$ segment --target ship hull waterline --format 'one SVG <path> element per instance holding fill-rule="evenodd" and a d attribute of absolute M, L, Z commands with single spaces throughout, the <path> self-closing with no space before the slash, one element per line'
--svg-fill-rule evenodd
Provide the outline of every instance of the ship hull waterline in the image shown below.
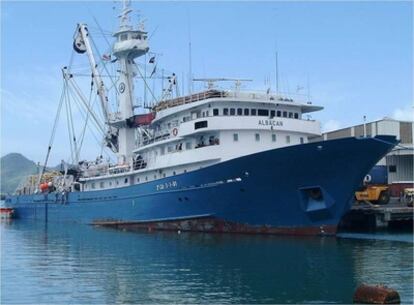
<path fill-rule="evenodd" d="M 317 235 L 334 234 L 341 217 L 350 209 L 354 192 L 360 185 L 363 178 L 376 163 L 398 143 L 394 136 L 379 136 L 372 138 L 348 138 L 298 145 L 275 149 L 237 158 L 193 171 L 144 183 L 111 189 L 83 192 L 57 193 L 11 196 L 6 199 L 6 206 L 13 208 L 17 218 L 36 219 L 58 222 L 73 222 L 106 226 L 130 230 L 165 230 L 273 234 Z"/>

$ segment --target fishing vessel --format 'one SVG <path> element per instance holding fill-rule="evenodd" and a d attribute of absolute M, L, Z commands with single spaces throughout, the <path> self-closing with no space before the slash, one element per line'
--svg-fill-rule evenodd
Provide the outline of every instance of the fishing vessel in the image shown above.
<path fill-rule="evenodd" d="M 229 79 L 205 79 L 209 87 L 201 92 L 178 95 L 176 74 L 167 76 L 167 86 L 158 98 L 146 81 L 157 72 L 154 64 L 150 77 L 138 63 L 139 59 L 150 57 L 147 63 L 153 65 L 156 58 L 149 53 L 149 37 L 142 23 L 133 27 L 129 16 L 132 10 L 128 1 L 124 1 L 120 16 L 120 25 L 113 35 L 114 41 L 110 54 L 99 56 L 87 24 L 77 24 L 73 45 L 76 56 L 87 56 L 91 72 L 91 92 L 95 93 L 100 103 L 102 122 L 92 108 L 91 104 L 77 83 L 71 65 L 62 69 L 65 90 L 58 107 L 58 116 L 66 101 L 67 92 L 71 92 L 84 107 L 87 122 L 95 124 L 102 131 L 104 143 L 116 157 L 116 163 L 106 162 L 101 155 L 93 162 L 79 160 L 80 141 L 72 130 L 71 137 L 71 151 L 75 166 L 64 165 L 59 173 L 47 176 L 45 172 L 53 141 L 54 127 L 44 166 L 39 175 L 6 199 L 6 207 L 13 208 L 15 217 L 39 219 L 56 222 L 74 222 L 130 229 L 286 234 L 334 234 L 342 215 L 350 209 L 353 193 L 365 175 L 397 142 L 393 136 L 354 137 L 311 143 L 308 138 L 321 134 L 320 123 L 305 115 L 324 109 L 306 100 L 298 100 L 278 92 L 241 90 L 241 79 L 234 79 L 235 85 L 233 89 L 221 89 L 214 84 Z M 146 93 L 153 97 L 154 103 L 138 108 L 136 104 L 136 77 L 140 80 Z M 107 82 L 115 90 L 116 110 L 110 111 Z M 109 64 L 115 67 L 117 76 L 107 81 L 102 74 Z"/>

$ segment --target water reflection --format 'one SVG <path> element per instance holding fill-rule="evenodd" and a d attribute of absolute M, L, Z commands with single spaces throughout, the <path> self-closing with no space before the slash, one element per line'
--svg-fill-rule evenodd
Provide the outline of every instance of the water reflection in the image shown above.
<path fill-rule="evenodd" d="M 361 282 L 383 282 L 398 289 L 405 299 L 412 300 L 413 269 L 412 254 L 413 244 L 388 241 L 375 241 L 328 238 L 294 238 L 288 237 L 177 233 L 129 233 L 78 225 L 45 225 L 41 223 L 17 221 L 2 227 L 1 268 L 2 273 L 1 290 L 1 303 L 200 303 L 303 303 L 316 302 L 351 303 L 354 289 Z"/>

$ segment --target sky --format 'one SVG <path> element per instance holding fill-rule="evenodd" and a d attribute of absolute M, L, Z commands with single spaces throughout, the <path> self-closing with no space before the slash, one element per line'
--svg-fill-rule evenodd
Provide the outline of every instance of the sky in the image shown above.
<path fill-rule="evenodd" d="M 413 2 L 384 1 L 347 2 L 329 1 L 288 1 L 172 2 L 140 1 L 131 3 L 135 13 L 146 19 L 145 24 L 150 36 L 150 49 L 157 54 L 157 66 L 176 73 L 186 90 L 189 67 L 188 46 L 190 39 L 193 77 L 220 77 L 245 78 L 254 80 L 245 85 L 247 89 L 265 90 L 270 86 L 275 89 L 275 52 L 278 51 L 279 77 L 279 90 L 283 92 L 309 94 L 313 103 L 323 106 L 324 110 L 312 114 L 312 118 L 320 121 L 325 131 L 362 123 L 364 114 L 371 121 L 387 117 L 413 121 Z M 99 28 L 112 33 L 117 27 L 118 4 L 112 1 L 55 1 L 1 1 L 0 93 L 1 103 L 1 155 L 18 151 L 36 162 L 44 160 L 63 84 L 60 68 L 71 62 L 73 36 L 77 23 L 86 22 L 102 50 L 109 49 Z M 55 164 L 69 157 L 69 146 L 64 115 L 59 123 L 49 163 Z M 82 153 L 85 158 L 93 158 L 101 152 L 92 135 L 87 135 Z M 84 59 L 75 57 L 74 62 L 85 63 Z M 75 120 L 80 120 L 80 115 L 75 113 Z M 85 77 L 84 82 L 89 83 L 90 79 Z M 202 89 L 198 83 L 195 89 Z"/>

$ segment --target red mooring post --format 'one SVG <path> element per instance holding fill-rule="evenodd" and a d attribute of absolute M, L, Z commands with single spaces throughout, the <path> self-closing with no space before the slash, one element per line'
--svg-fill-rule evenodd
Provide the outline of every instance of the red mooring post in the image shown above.
<path fill-rule="evenodd" d="M 400 298 L 399 293 L 395 290 L 386 286 L 382 285 L 371 285 L 361 284 L 356 290 L 353 297 L 353 303 L 360 304 L 400 304 Z"/>

